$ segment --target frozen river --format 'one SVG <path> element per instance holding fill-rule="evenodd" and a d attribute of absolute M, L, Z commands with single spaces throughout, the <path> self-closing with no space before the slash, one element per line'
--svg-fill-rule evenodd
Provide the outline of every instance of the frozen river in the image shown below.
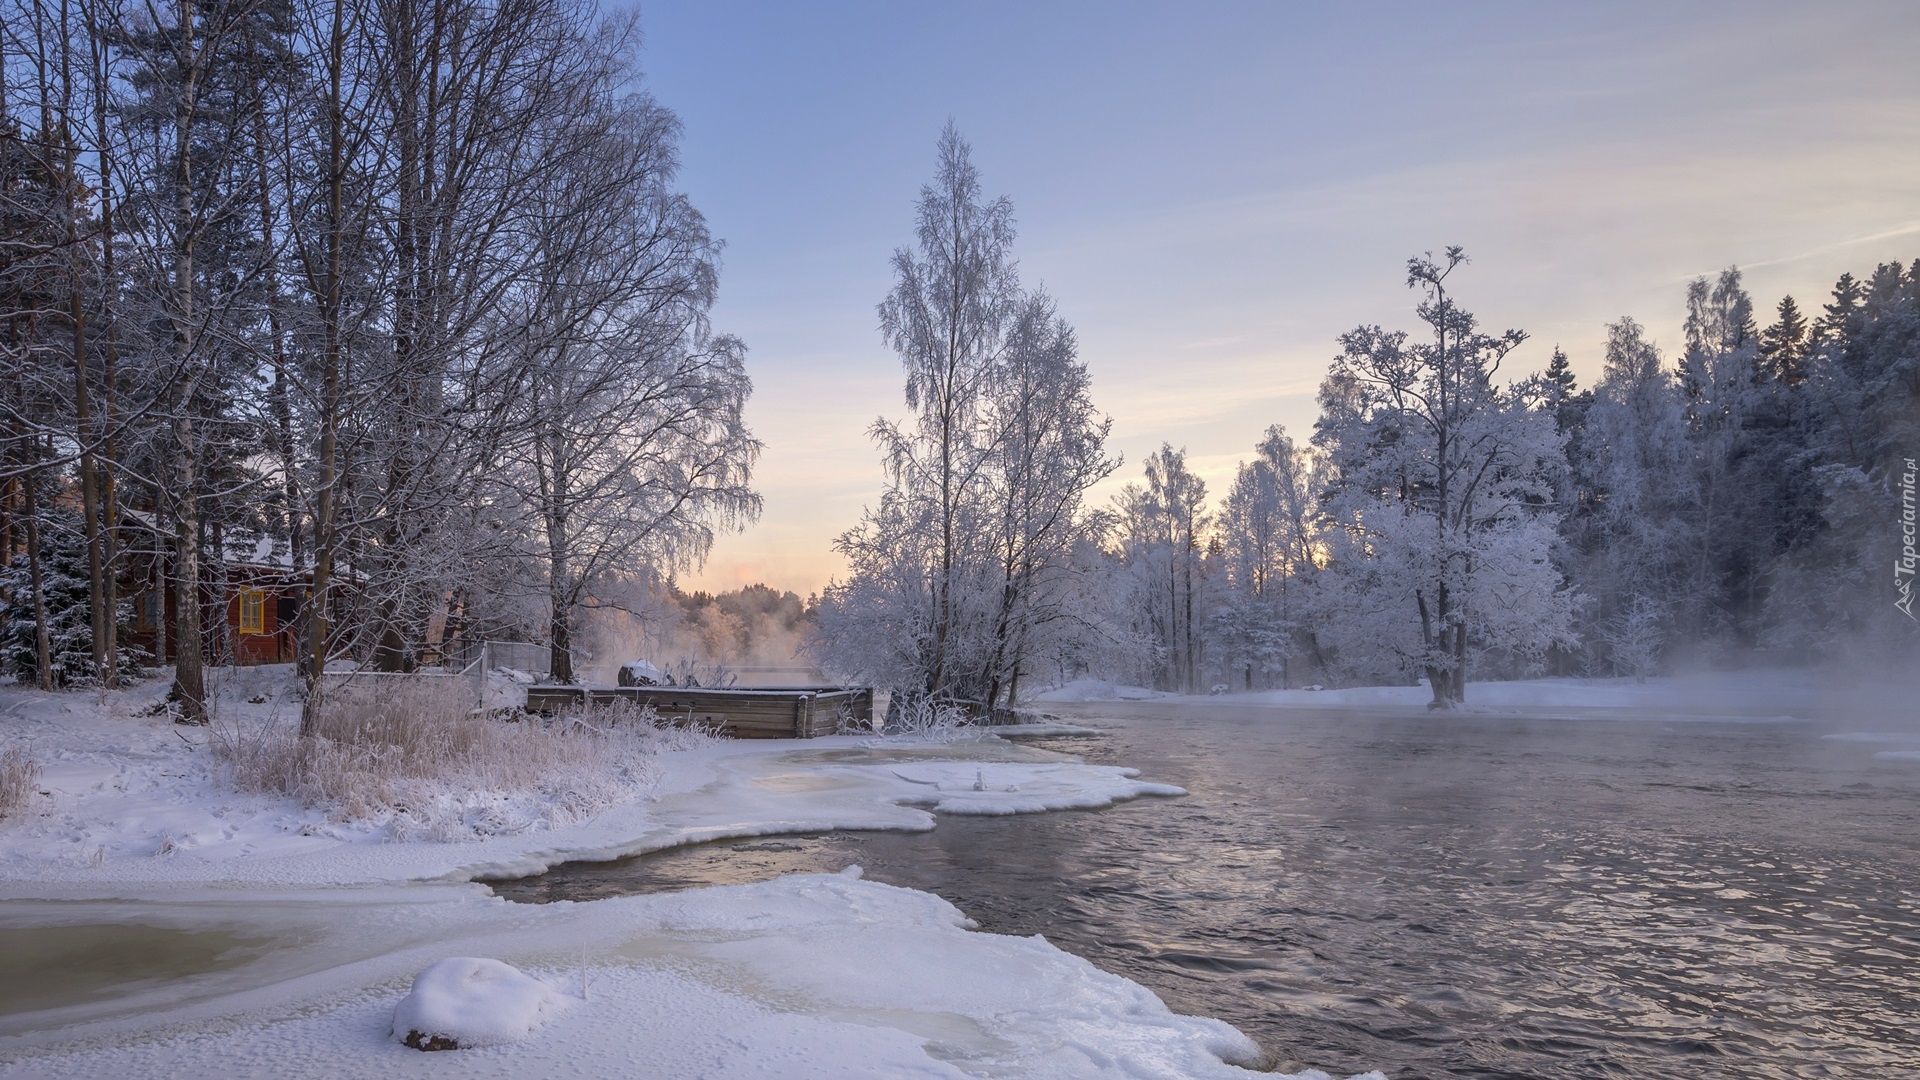
<path fill-rule="evenodd" d="M 1223 1017 L 1261 1041 L 1283 1067 L 1384 1068 L 1392 1077 L 1906 1076 L 1920 1057 L 1912 1005 L 1920 993 L 1920 763 L 1875 759 L 1874 752 L 1920 747 L 1920 741 L 1822 739 L 1822 734 L 1887 727 L 1866 716 L 1840 730 L 1807 723 L 1464 715 L 1460 717 L 1139 703 L 1059 707 L 1109 733 L 1039 743 L 1190 789 L 1188 798 L 1131 802 L 1107 810 L 993 818 L 944 817 L 932 834 L 845 833 L 696 847 L 617 864 L 574 866 L 499 889 L 514 900 L 577 898 L 714 883 L 860 863 L 873 879 L 938 892 L 994 933 L 1037 934 L 1152 988 L 1177 1010 Z"/>

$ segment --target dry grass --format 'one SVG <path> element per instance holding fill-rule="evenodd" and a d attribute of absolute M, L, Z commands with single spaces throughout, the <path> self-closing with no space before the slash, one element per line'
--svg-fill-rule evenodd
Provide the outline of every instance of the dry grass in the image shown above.
<path fill-rule="evenodd" d="M 438 680 L 414 682 L 396 679 L 334 691 L 319 711 L 317 737 L 303 741 L 289 720 L 216 722 L 210 742 L 238 790 L 291 795 L 341 821 L 384 825 L 395 839 L 457 840 L 567 824 L 616 803 L 649 796 L 660 778 L 659 752 L 701 744 L 703 734 L 656 727 L 651 712 L 627 707 L 604 707 L 541 721 L 506 722 L 470 714 L 466 688 Z"/>
<path fill-rule="evenodd" d="M 4 819 L 23 810 L 37 790 L 39 765 L 27 752 L 24 747 L 14 746 L 0 753 L 0 819 Z"/>

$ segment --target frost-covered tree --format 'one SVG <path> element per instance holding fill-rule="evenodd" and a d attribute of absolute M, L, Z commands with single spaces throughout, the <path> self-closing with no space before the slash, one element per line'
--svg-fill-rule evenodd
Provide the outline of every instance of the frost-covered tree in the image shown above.
<path fill-rule="evenodd" d="M 905 368 L 909 422 L 878 421 L 872 430 L 885 455 L 887 490 L 861 523 L 835 541 L 849 563 L 849 576 L 828 586 L 821 599 L 814 650 L 828 669 L 893 688 L 899 701 L 925 699 L 979 713 L 1009 704 L 1040 655 L 1071 653 L 1068 641 L 1100 623 L 1080 610 L 1087 543 L 1099 526 L 1083 508 L 1085 492 L 1115 467 L 1103 451 L 1109 423 L 1091 406 L 1089 377 L 1072 332 L 1046 294 L 1021 289 L 1012 258 L 1012 207 L 1006 198 L 986 200 L 967 145 L 950 124 L 940 137 L 936 180 L 921 191 L 916 247 L 894 253 L 895 286 L 879 309 L 881 330 Z"/>
<path fill-rule="evenodd" d="M 1292 662 L 1299 651 L 1300 621 L 1310 598 L 1305 593 L 1313 584 L 1316 505 L 1312 459 L 1295 445 L 1283 428 L 1276 424 L 1268 429 L 1252 461 L 1242 463 L 1217 517 L 1216 530 L 1221 545 L 1225 592 L 1220 608 L 1207 617 L 1204 635 L 1229 673 L 1237 673 L 1246 688 L 1254 688 L 1256 675 L 1279 674 L 1282 687 L 1291 685 Z"/>
<path fill-rule="evenodd" d="M 1871 567 L 1889 556 L 1869 523 L 1885 493 L 1898 447 L 1918 434 L 1920 298 L 1912 271 L 1887 263 L 1866 280 L 1842 274 L 1821 317 L 1810 323 L 1790 296 L 1779 301 L 1775 322 L 1756 333 L 1752 303 L 1735 268 L 1688 285 L 1685 351 L 1669 369 L 1636 323 L 1626 318 L 1608 328 L 1605 372 L 1569 444 L 1569 473 L 1585 495 L 1565 527 L 1569 573 L 1593 601 L 1582 613 L 1590 659 L 1597 668 L 1639 673 L 1682 654 L 1733 656 L 1755 647 L 1796 656 L 1879 650 L 1901 640 L 1897 624 L 1879 620 L 1890 606 L 1874 593 Z"/>
<path fill-rule="evenodd" d="M 1616 675 L 1631 676 L 1641 681 L 1654 672 L 1664 634 L 1662 626 L 1664 613 L 1660 605 L 1650 597 L 1640 597 L 1608 623 L 1603 633 L 1610 650 L 1613 669 Z"/>
<path fill-rule="evenodd" d="M 38 561 L 39 589 L 34 588 L 35 567 L 24 552 L 0 571 L 0 663 L 9 674 L 49 689 L 100 685 L 105 673 L 94 663 L 87 541 L 80 515 L 69 508 L 58 508 L 47 514 Z M 144 655 L 137 650 L 126 651 L 119 672 L 122 676 L 139 675 Z M 120 623 L 129 620 L 131 606 L 121 603 L 113 615 Z"/>
<path fill-rule="evenodd" d="M 1668 609 L 1680 594 L 1688 545 L 1682 517 L 1696 501 L 1684 401 L 1677 381 L 1638 322 L 1626 317 L 1609 326 L 1603 372 L 1585 416 L 1583 437 L 1572 467 L 1591 487 L 1591 509 L 1574 535 L 1576 578 L 1594 603 L 1586 614 L 1587 626 L 1598 629 L 1642 601 Z"/>
<path fill-rule="evenodd" d="M 1495 337 L 1478 332 L 1475 319 L 1453 301 L 1445 284 L 1466 256 L 1456 246 L 1437 261 L 1430 256 L 1409 260 L 1408 285 L 1424 294 L 1416 310 L 1432 339 L 1418 342 L 1405 333 L 1365 325 L 1341 337 L 1342 351 L 1321 389 L 1323 413 L 1314 438 L 1332 470 L 1329 508 L 1338 532 L 1330 564 L 1349 600 L 1375 618 L 1355 621 L 1373 633 L 1375 654 L 1390 653 L 1428 679 L 1436 708 L 1459 705 L 1474 657 L 1495 651 L 1525 664 L 1556 644 L 1571 644 L 1574 595 L 1550 560 L 1559 514 L 1552 504 L 1550 479 L 1563 455 L 1564 440 L 1527 385 L 1503 388 L 1494 381 L 1501 361 L 1526 338 L 1517 330 Z"/>
<path fill-rule="evenodd" d="M 538 416 L 567 413 L 561 440 L 590 451 L 567 459 L 605 476 L 639 421 L 609 421 L 609 398 L 649 399 L 657 423 L 684 432 L 688 385 L 740 451 L 737 398 L 746 390 L 738 344 L 704 326 L 713 286 L 713 244 L 686 201 L 666 190 L 676 121 L 642 96 L 633 98 L 635 23 L 573 1 L 312 4 L 301 0 L 140 5 L 0 0 L 0 313 L 9 387 L 1 402 L 0 553 L 26 555 L 30 580 L 50 502 L 79 502 L 87 552 L 92 664 L 111 676 L 119 650 L 111 617 L 121 583 L 140 589 L 155 568 L 178 599 L 160 627 L 186 715 L 203 713 L 202 663 L 223 650 L 224 546 L 256 541 L 313 578 L 298 621 L 308 676 L 341 657 L 408 668 L 454 625 L 541 635 L 553 559 L 518 495 Z M 621 575 L 658 576 L 701 556 L 701 527 L 658 528 L 704 515 L 654 499 L 660 488 L 586 480 L 548 505 L 599 506 L 568 519 L 576 545 L 562 556 L 564 592 L 615 562 Z M 705 485 L 714 471 L 662 451 L 664 489 Z M 668 353 L 694 359 L 670 379 L 634 373 Z M 647 506 L 622 520 L 608 555 L 607 505 Z M 639 532 L 689 543 L 628 543 Z"/>
<path fill-rule="evenodd" d="M 1136 634 L 1154 643 L 1154 682 L 1162 688 L 1190 692 L 1198 688 L 1203 668 L 1201 626 L 1209 615 L 1206 573 L 1206 531 L 1209 525 L 1205 483 L 1187 466 L 1185 450 L 1165 444 L 1144 462 L 1144 484 L 1128 484 L 1115 499 L 1117 555 L 1130 580 L 1128 606 L 1134 613 Z"/>
<path fill-rule="evenodd" d="M 1751 582 L 1757 568 L 1746 528 L 1751 524 L 1749 495 L 1736 484 L 1739 467 L 1749 448 L 1748 426 L 1759 403 L 1759 337 L 1752 306 L 1736 269 L 1729 268 L 1711 283 L 1704 277 L 1691 282 L 1687 293 L 1686 348 L 1680 360 L 1680 385 L 1685 398 L 1694 496 L 1685 528 L 1689 549 L 1678 595 L 1682 625 L 1698 642 L 1734 630 L 1733 614 L 1724 603 L 1730 593 Z"/>
<path fill-rule="evenodd" d="M 177 3 L 157 17 L 116 10 L 103 30 L 118 49 L 101 92 L 110 96 L 118 170 L 126 335 L 122 343 L 126 390 L 144 399 L 154 418 L 121 462 L 143 490 L 162 529 L 177 622 L 175 626 L 175 695 L 187 720 L 207 720 L 203 664 L 218 640 L 201 599 L 207 578 L 217 576 L 218 538 L 229 521 L 224 509 L 247 498 L 256 478 L 248 462 L 258 448 L 257 435 L 239 405 L 253 370 L 262 264 L 271 256 L 253 232 L 245 192 L 251 191 L 254 81 L 248 62 L 259 12 L 251 3 Z"/>
<path fill-rule="evenodd" d="M 79 530 L 79 517 L 69 512 L 49 519 L 42 525 L 38 555 L 32 561 L 25 553 L 16 556 L 0 575 L 0 660 L 9 673 L 47 689 L 92 684 L 99 679 L 91 657 L 91 621 L 85 549 Z"/>
<path fill-rule="evenodd" d="M 1702 277 L 1688 288 L 1687 349 L 1680 362 L 1680 383 L 1685 398 L 1694 501 L 1682 518 L 1690 549 L 1676 598 L 1681 625 L 1695 644 L 1706 648 L 1749 647 L 1757 640 L 1773 562 L 1815 526 L 1817 498 L 1805 449 L 1807 438 L 1804 391 L 1796 380 L 1770 377 L 1765 342 L 1755 327 L 1752 306 L 1736 269 L 1728 269 L 1710 283 Z M 1790 329 L 1776 326 L 1774 337 L 1783 342 L 1792 336 Z"/>
<path fill-rule="evenodd" d="M 496 314 L 500 335 L 515 343 L 491 379 L 489 417 L 499 430 L 481 443 L 499 447 L 483 474 L 507 493 L 543 572 L 553 679 L 572 682 L 573 618 L 607 576 L 643 566 L 663 575 L 697 566 L 711 546 L 714 529 L 755 517 L 760 501 L 746 484 L 759 447 L 741 418 L 749 387 L 739 340 L 710 332 L 706 319 L 716 288 L 715 246 L 699 214 L 670 185 L 676 170 L 676 119 L 646 96 L 614 97 L 622 68 L 609 49 L 599 82 L 586 87 L 579 107 L 549 119 L 542 137 L 565 149 L 534 182 L 539 207 L 532 270 L 507 291 Z"/>
<path fill-rule="evenodd" d="M 990 524 L 998 591 L 992 603 L 991 654 L 976 682 L 985 681 L 983 702 L 1017 701 L 1020 680 L 1049 643 L 1058 649 L 1093 629 L 1084 609 L 1080 578 L 1087 571 L 1082 555 L 1096 540 L 1101 525 L 1084 508 L 1087 491 L 1115 469 L 1119 461 L 1103 452 L 1112 421 L 1100 415 L 1091 401 L 1091 374 L 1079 358 L 1076 336 L 1045 292 L 1039 290 L 1024 296 L 1014 316 L 1006 348 L 992 376 L 990 397 L 983 418 L 992 451 L 986 478 L 986 499 L 997 519 Z"/>
<path fill-rule="evenodd" d="M 894 485 L 913 496 L 931 499 L 934 561 L 929 570 L 932 642 L 925 682 L 925 692 L 939 697 L 948 691 L 950 656 L 961 621 L 962 579 L 973 566 L 965 547 L 978 539 L 973 514 L 990 452 L 979 418 L 1020 291 L 1011 251 L 1014 234 L 1012 203 L 1006 198 L 986 199 L 968 146 L 950 122 L 939 138 L 936 179 L 922 189 L 917 212 L 917 248 L 900 248 L 893 254 L 894 287 L 879 308 L 881 331 L 906 368 L 906 404 L 917 416 L 909 429 L 878 421 L 874 434 L 885 448 Z"/>
<path fill-rule="evenodd" d="M 1843 274 L 1811 333 L 1805 384 L 1806 442 L 1819 517 L 1776 562 L 1767 598 L 1762 645 L 1820 656 L 1912 658 L 1920 649 L 1920 625 L 1894 605 L 1895 585 L 1888 573 L 1898 556 L 1897 533 L 1887 527 L 1889 507 L 1898 506 L 1913 447 L 1920 444 L 1920 259 L 1907 268 L 1893 262 L 1879 266 L 1866 282 Z"/>
<path fill-rule="evenodd" d="M 1869 474 L 1886 475 L 1920 440 L 1920 258 L 1907 268 L 1892 262 L 1880 265 L 1865 283 L 1843 274 L 1816 328 L 1809 359 L 1815 450 L 1823 461 L 1851 466 Z"/>

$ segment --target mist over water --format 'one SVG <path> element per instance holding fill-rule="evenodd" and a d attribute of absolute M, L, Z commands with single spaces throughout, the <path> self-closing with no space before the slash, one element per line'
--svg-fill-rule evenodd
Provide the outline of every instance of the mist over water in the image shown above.
<path fill-rule="evenodd" d="M 1190 789 L 1187 799 L 1138 801 L 1102 811 L 995 818 L 944 817 L 932 834 L 845 834 L 688 849 L 623 864 L 571 867 L 501 889 L 513 899 L 552 899 L 696 885 L 860 862 L 873 879 L 938 892 L 994 933 L 1034 934 L 1151 987 L 1178 1011 L 1221 1016 L 1260 1040 L 1282 1068 L 1385 1069 L 1393 1077 L 1895 1076 L 1920 1058 L 1911 1012 L 1920 952 L 1920 763 L 1875 759 L 1893 744 L 1821 737 L 1899 729 L 1876 718 L 1742 722 L 1689 719 L 1342 713 L 1146 703 L 1067 706 L 1074 718 L 1111 726 L 1106 737 L 1046 740 L 1046 745 Z"/>

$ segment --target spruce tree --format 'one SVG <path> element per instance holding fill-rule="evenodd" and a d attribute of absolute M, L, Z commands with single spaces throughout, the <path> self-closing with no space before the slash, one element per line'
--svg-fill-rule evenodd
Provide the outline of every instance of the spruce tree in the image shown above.
<path fill-rule="evenodd" d="M 1788 295 L 1781 300 L 1777 309 L 1777 320 L 1761 334 L 1760 355 L 1761 374 L 1764 379 L 1795 385 L 1806 379 L 1805 363 L 1810 339 L 1810 324 L 1799 310 L 1792 296 Z"/>

